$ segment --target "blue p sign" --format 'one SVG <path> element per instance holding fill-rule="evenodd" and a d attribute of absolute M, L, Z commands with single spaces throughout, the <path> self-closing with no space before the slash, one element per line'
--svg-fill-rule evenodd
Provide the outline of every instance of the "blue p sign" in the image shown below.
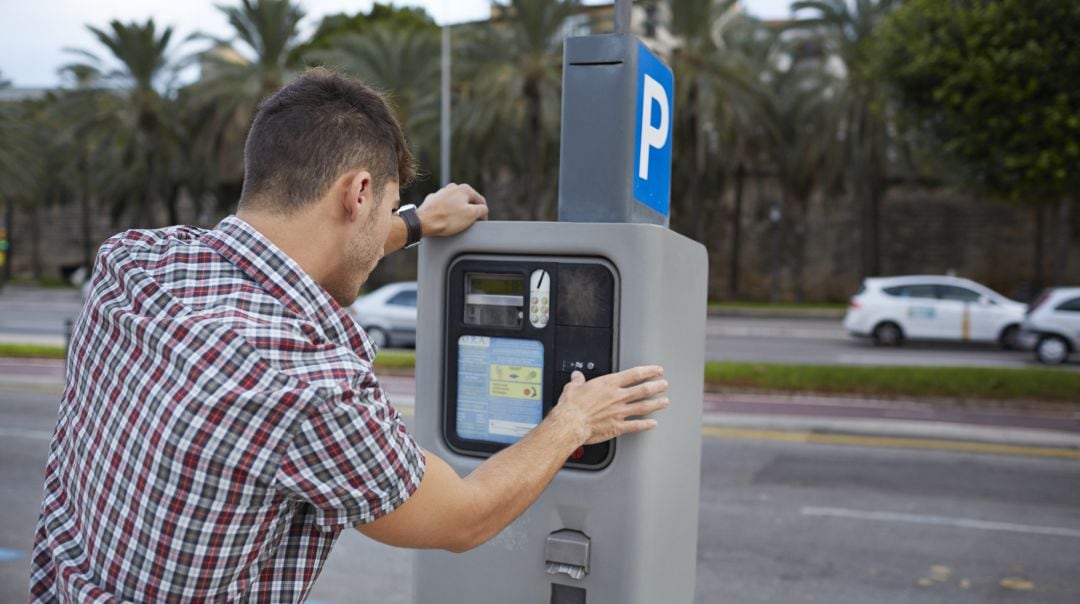
<path fill-rule="evenodd" d="M 637 84 L 637 119 L 636 123 L 633 198 L 664 216 L 669 216 L 670 197 L 671 147 L 673 119 L 673 73 L 643 44 L 639 44 Z"/>

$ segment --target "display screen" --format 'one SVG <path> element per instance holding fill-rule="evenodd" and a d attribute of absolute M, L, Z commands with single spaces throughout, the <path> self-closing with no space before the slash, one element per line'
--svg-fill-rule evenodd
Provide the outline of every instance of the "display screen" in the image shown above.
<path fill-rule="evenodd" d="M 542 342 L 533 340 L 465 335 L 458 339 L 457 395 L 456 430 L 459 438 L 496 443 L 514 443 L 541 422 L 544 363 L 544 348 Z"/>
<path fill-rule="evenodd" d="M 465 277 L 466 281 L 464 312 L 463 320 L 465 324 L 506 328 L 516 328 L 522 325 L 524 314 L 524 278 L 520 275 L 512 275 L 484 273 L 467 273 Z"/>
<path fill-rule="evenodd" d="M 524 282 L 522 277 L 517 275 L 498 275 L 470 273 L 466 275 L 468 287 L 468 294 L 481 294 L 505 296 L 522 296 L 524 292 Z"/>

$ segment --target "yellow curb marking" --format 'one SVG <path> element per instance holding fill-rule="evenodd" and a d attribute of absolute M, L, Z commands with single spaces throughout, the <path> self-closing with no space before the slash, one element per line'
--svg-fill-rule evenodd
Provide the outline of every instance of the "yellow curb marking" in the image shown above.
<path fill-rule="evenodd" d="M 1080 449 L 1012 445 L 938 439 L 862 436 L 838 434 L 824 434 L 715 427 L 703 427 L 703 435 L 710 437 L 715 437 L 841 445 L 925 449 L 1002 454 L 1020 456 L 1080 459 Z"/>
<path fill-rule="evenodd" d="M 1035 585 L 1033 582 L 1017 577 L 1008 577 L 1001 579 L 1000 584 L 1004 588 L 1021 591 L 1029 591 L 1034 589 Z"/>

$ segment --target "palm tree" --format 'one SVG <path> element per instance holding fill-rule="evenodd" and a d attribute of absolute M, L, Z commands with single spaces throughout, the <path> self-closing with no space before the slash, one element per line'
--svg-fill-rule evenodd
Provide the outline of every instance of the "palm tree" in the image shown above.
<path fill-rule="evenodd" d="M 41 139 L 36 133 L 37 123 L 31 119 L 32 112 L 28 103 L 0 102 L 0 205 L 4 210 L 2 225 L 6 233 L 0 239 L 7 241 L 6 249 L 0 249 L 4 261 L 0 263 L 0 288 L 11 277 L 11 254 L 15 248 L 10 244 L 15 237 L 13 225 L 16 204 L 24 205 L 27 200 L 33 200 L 32 192 L 40 175 L 40 164 L 43 158 L 37 146 Z M 0 88 L 6 87 L 8 83 L 4 80 Z"/>
<path fill-rule="evenodd" d="M 846 72 L 846 90 L 838 100 L 844 107 L 845 116 L 843 128 L 848 168 L 847 179 L 856 203 L 860 205 L 862 240 L 862 277 L 878 274 L 880 270 L 880 204 L 888 187 L 887 172 L 887 156 L 890 140 L 886 96 L 882 86 L 871 74 L 870 62 L 871 44 L 876 28 L 884 17 L 899 4 L 899 0 L 798 0 L 792 4 L 792 11 L 813 11 L 814 17 L 803 22 L 803 26 L 819 32 L 828 52 L 842 61 Z"/>
<path fill-rule="evenodd" d="M 768 136 L 764 128 L 770 92 L 761 78 L 776 62 L 775 35 L 758 21 L 737 12 L 735 3 L 727 0 L 669 0 L 672 31 L 681 41 L 670 57 L 676 83 L 675 138 L 672 189 L 672 226 L 706 244 L 712 253 L 728 253 L 728 296 L 737 297 L 738 290 L 745 183 L 747 178 L 772 169 L 764 152 Z M 718 238 L 712 237 L 714 217 L 723 213 L 728 214 L 730 227 L 726 250 L 720 250 Z M 730 189 L 732 201 L 730 210 L 725 210 L 725 199 Z"/>
<path fill-rule="evenodd" d="M 191 38 L 210 40 L 214 45 L 191 58 L 199 61 L 202 71 L 200 80 L 180 93 L 188 112 L 186 119 L 195 133 L 193 156 L 203 158 L 205 164 L 196 168 L 199 182 L 189 183 L 190 187 L 200 190 L 223 189 L 218 202 L 231 203 L 239 191 L 243 173 L 242 155 L 246 133 L 259 103 L 293 77 L 297 65 L 290 55 L 300 42 L 299 23 L 304 16 L 303 10 L 291 0 L 242 0 L 238 6 L 218 6 L 235 32 L 232 39 L 220 39 L 198 33 Z"/>
<path fill-rule="evenodd" d="M 554 217 L 556 154 L 560 109 L 562 28 L 578 2 L 574 0 L 512 0 L 501 6 L 501 17 L 466 36 L 461 46 L 455 80 L 461 81 L 455 113 L 455 156 L 463 160 L 455 163 L 467 174 L 471 169 L 481 182 L 498 179 L 500 169 L 521 177 L 515 192 L 518 202 L 511 212 L 522 218 L 538 219 Z"/>
<path fill-rule="evenodd" d="M 790 238 L 788 247 L 793 257 L 791 268 L 795 299 L 799 303 L 805 299 L 804 273 L 807 242 L 809 235 L 809 205 L 813 194 L 834 190 L 842 162 L 842 148 L 837 134 L 843 117 L 835 100 L 841 88 L 839 80 L 829 73 L 823 61 L 816 57 L 799 57 L 788 47 L 787 54 L 794 59 L 774 62 L 765 80 L 770 89 L 765 106 L 767 110 L 764 122 L 767 134 L 765 141 L 769 155 L 776 169 L 776 177 L 782 193 L 782 216 L 786 217 L 794 236 Z"/>
<path fill-rule="evenodd" d="M 160 32 L 151 18 L 144 24 L 112 21 L 107 29 L 88 28 L 120 65 L 112 70 L 96 55 L 87 51 L 76 51 L 90 62 L 70 65 L 67 70 L 98 81 L 98 86 L 78 91 L 57 109 L 59 114 L 68 119 L 76 138 L 92 142 L 100 165 L 99 184 L 103 197 L 114 200 L 113 211 L 116 216 L 130 206 L 134 208 L 140 225 L 151 226 L 156 206 L 166 202 L 170 209 L 170 218 L 175 220 L 175 207 L 167 186 L 169 166 L 175 153 L 180 132 L 169 97 L 161 91 L 169 89 L 172 72 L 167 56 L 173 29 L 166 27 Z"/>

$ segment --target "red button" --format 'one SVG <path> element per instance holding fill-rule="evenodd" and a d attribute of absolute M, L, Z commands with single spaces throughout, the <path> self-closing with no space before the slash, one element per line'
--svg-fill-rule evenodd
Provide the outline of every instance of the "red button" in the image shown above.
<path fill-rule="evenodd" d="M 584 456 L 585 450 L 584 446 L 580 446 L 574 451 L 572 455 L 572 459 L 576 460 L 580 460 Z"/>

